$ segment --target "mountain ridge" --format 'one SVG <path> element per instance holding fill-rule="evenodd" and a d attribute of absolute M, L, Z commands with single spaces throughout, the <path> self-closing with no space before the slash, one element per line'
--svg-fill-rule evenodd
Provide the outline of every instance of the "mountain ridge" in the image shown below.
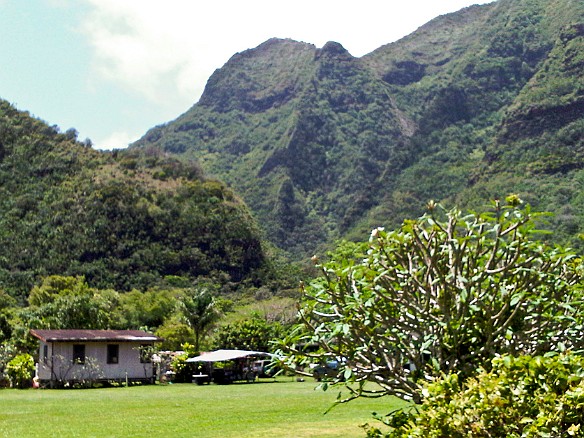
<path fill-rule="evenodd" d="M 369 179 L 368 185 L 373 184 L 371 174 L 380 175 L 389 156 L 396 156 L 393 138 L 406 137 L 411 130 L 407 120 L 388 99 L 383 85 L 338 43 L 329 42 L 320 50 L 311 45 L 288 40 L 272 39 L 256 48 L 234 56 L 210 78 L 202 98 L 192 111 L 199 113 L 211 108 L 211 116 L 193 116 L 188 112 L 177 119 L 174 132 L 181 131 L 195 141 L 223 143 L 223 147 L 211 146 L 206 154 L 196 154 L 191 157 L 202 162 L 210 174 L 219 176 L 244 193 L 257 189 L 260 193 L 245 199 L 255 211 L 270 210 L 274 213 L 260 218 L 269 222 L 268 235 L 279 242 L 293 242 L 302 236 L 317 243 L 323 239 L 314 239 L 326 226 L 322 211 L 315 215 L 305 214 L 307 193 L 332 204 L 339 185 L 350 196 L 348 186 L 354 178 Z M 350 143 L 353 149 L 381 156 L 368 172 L 353 171 L 337 184 L 333 180 L 339 166 L 349 167 L 351 163 L 345 162 L 341 148 L 335 146 L 341 142 Z M 277 78 L 277 92 L 268 84 L 261 87 L 263 102 L 271 102 L 257 118 L 258 100 L 258 81 L 251 76 L 266 64 L 267 74 L 263 77 L 266 82 Z M 231 175 L 221 174 L 221 167 L 237 165 L 266 182 L 263 190 L 236 172 Z M 156 148 L 168 127 L 158 127 L 146 134 L 143 141 Z M 263 56 L 276 49 L 285 65 L 297 67 L 277 69 L 277 74 L 272 74 L 277 62 Z M 161 149 L 174 153 L 186 153 L 184 143 L 179 141 L 180 150 L 173 149 L 173 139 L 165 138 Z M 229 132 L 217 126 L 227 114 L 237 116 Z M 329 216 L 342 217 L 348 201 L 337 209 L 333 208 Z M 356 136 L 364 137 L 368 133 L 373 139 L 364 147 L 355 143 L 367 143 L 365 138 L 351 139 Z M 274 194 L 277 199 L 274 205 L 264 205 Z M 367 120 L 353 117 L 358 113 L 367 113 Z M 374 133 L 373 124 L 387 128 Z M 233 79 L 237 75 L 244 80 L 243 85 Z M 222 132 L 221 140 L 215 140 L 217 130 Z M 219 149 L 225 152 L 225 156 L 218 156 Z M 254 70 L 250 74 L 247 69 L 250 64 Z M 233 80 L 222 88 L 223 81 Z M 201 127 L 213 124 L 212 130 Z M 268 113 L 267 120 L 259 120 Z M 348 119 L 354 126 L 343 121 Z M 258 153 L 263 148 L 266 154 Z M 235 85 L 239 91 L 231 90 Z"/>
<path fill-rule="evenodd" d="M 75 142 L 75 132 L 59 133 L 2 103 L 3 121 L 0 132 L 0 169 L 5 199 L 0 234 L 6 247 L 0 279 L 22 278 L 11 286 L 25 290 L 40 276 L 54 272 L 87 275 L 89 279 L 107 278 L 107 272 L 142 272 L 141 285 L 155 280 L 140 270 L 148 266 L 162 277 L 185 273 L 187 262 L 208 267 L 195 274 L 210 275 L 216 262 L 231 280 L 258 282 L 255 272 L 267 257 L 256 224 L 260 224 L 263 235 L 297 261 L 325 251 L 339 239 L 364 240 L 374 226 L 396 227 L 406 218 L 421 215 L 429 199 L 463 208 L 479 209 L 490 200 L 515 192 L 537 209 L 556 212 L 549 226 L 557 231 L 558 239 L 579 247 L 578 234 L 584 232 L 584 200 L 577 189 L 584 178 L 583 65 L 583 5 L 573 0 L 499 0 L 435 18 L 410 35 L 359 57 L 352 56 L 341 44 L 331 41 L 320 48 L 308 43 L 273 37 L 257 47 L 235 54 L 210 76 L 201 99 L 177 119 L 153 128 L 127 150 L 98 156 Z M 198 253 L 182 254 L 177 242 L 165 244 L 173 249 L 168 254 L 160 247 L 172 231 L 168 223 L 152 237 L 153 223 L 170 220 L 163 199 L 168 195 L 170 203 L 189 203 L 180 193 L 190 193 L 202 205 L 171 206 L 182 224 L 206 230 Z M 115 205 L 121 206 L 119 219 L 140 236 L 145 236 L 175 269 L 157 269 L 155 255 L 122 229 L 116 229 L 120 242 L 108 235 L 107 218 L 94 210 L 88 215 L 86 190 L 92 201 L 116 218 Z M 7 231 L 12 226 L 21 236 L 15 242 L 33 254 L 34 265 L 11 260 L 19 250 Z M 71 208 L 75 222 L 89 226 L 86 236 L 80 236 L 63 211 Z M 123 274 L 121 278 L 101 282 L 125 289 L 136 278 Z M 221 234 L 227 230 L 233 241 L 211 255 L 212 239 L 226 243 Z M 183 217 L 190 207 L 200 215 L 196 224 Z M 219 203 L 221 214 L 215 217 L 209 200 Z M 74 239 L 58 238 L 63 225 Z M 190 245 L 197 240 L 185 227 L 184 232 Z M 99 223 L 99 230 L 91 229 L 91 217 Z M 230 251 L 240 259 L 228 260 Z M 69 253 L 75 264 L 62 256 Z M 237 217 L 232 223 L 224 215 Z"/>
<path fill-rule="evenodd" d="M 329 42 L 319 49 L 310 44 L 275 38 L 233 57 L 210 78 L 200 101 L 176 120 L 155 129 L 133 145 L 133 149 L 148 146 L 201 162 L 202 167 L 234 188 L 245 199 L 272 241 L 298 258 L 306 257 L 340 238 L 363 239 L 372 225 L 396 226 L 406 217 L 418 216 L 429 199 L 475 209 L 493 199 L 516 191 L 537 208 L 551 206 L 554 212 L 560 195 L 545 190 L 544 178 L 529 186 L 535 176 L 520 169 L 536 170 L 545 164 L 540 140 L 545 137 L 561 151 L 562 130 L 570 124 L 573 139 L 581 135 L 582 34 L 583 6 L 572 0 L 503 0 L 483 5 L 476 5 L 435 18 L 408 36 L 355 59 L 339 43 Z M 582 158 L 567 157 L 565 153 L 548 165 L 550 172 L 581 169 Z M 212 122 L 214 136 L 206 136 L 196 129 L 177 132 L 187 119 L 191 124 Z M 547 111 L 537 96 L 543 97 L 551 102 Z M 578 243 L 573 237 L 560 233 L 560 237 Z M 570 229 L 584 230 L 581 221 Z M 517 172 L 509 169 L 508 163 L 515 163 Z M 580 148 L 581 140 L 576 139 L 574 149 Z M 222 103 L 221 92 L 229 104 Z"/>

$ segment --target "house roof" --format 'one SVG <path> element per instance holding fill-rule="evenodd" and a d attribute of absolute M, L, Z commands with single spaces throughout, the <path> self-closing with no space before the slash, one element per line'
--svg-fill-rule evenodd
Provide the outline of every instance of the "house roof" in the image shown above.
<path fill-rule="evenodd" d="M 74 329 L 52 330 L 36 330 L 34 329 L 29 332 L 37 338 L 44 342 L 81 342 L 79 341 L 88 342 L 155 342 L 162 341 L 162 339 L 150 333 L 140 330 L 84 330 Z"/>
<path fill-rule="evenodd" d="M 193 357 L 186 360 L 186 362 L 208 362 L 227 361 L 250 356 L 266 356 L 270 357 L 271 354 L 263 352 L 256 351 L 238 350 L 218 350 L 212 352 L 204 353 L 199 356 Z"/>

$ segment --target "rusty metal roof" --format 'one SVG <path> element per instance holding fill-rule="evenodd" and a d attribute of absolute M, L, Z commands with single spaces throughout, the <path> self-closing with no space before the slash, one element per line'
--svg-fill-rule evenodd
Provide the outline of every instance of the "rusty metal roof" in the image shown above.
<path fill-rule="evenodd" d="M 127 342 L 155 342 L 162 341 L 162 339 L 150 333 L 140 330 L 88 330 L 74 329 L 52 330 L 36 330 L 34 329 L 29 332 L 37 338 L 45 342 Z"/>

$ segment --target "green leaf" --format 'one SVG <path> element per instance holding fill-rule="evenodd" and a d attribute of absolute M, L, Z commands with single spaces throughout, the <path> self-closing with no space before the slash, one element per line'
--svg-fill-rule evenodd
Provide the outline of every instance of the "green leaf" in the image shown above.
<path fill-rule="evenodd" d="M 522 300 L 524 294 L 522 293 L 516 293 L 511 297 L 510 304 L 513 308 L 514 307 Z"/>

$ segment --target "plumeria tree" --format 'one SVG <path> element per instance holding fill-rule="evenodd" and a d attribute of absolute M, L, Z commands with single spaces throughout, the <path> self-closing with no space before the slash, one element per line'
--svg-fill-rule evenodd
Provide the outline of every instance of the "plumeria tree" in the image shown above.
<path fill-rule="evenodd" d="M 506 206 L 497 201 L 490 212 L 464 214 L 456 209 L 447 211 L 431 202 L 427 214 L 417 220 L 408 220 L 397 230 L 374 229 L 368 243 L 343 245 L 324 263 L 316 262 L 321 271 L 321 276 L 303 288 L 306 298 L 299 312 L 300 324 L 292 335 L 280 344 L 289 364 L 322 362 L 333 358 L 341 361 L 341 372 L 333 381 L 349 383 L 350 397 L 392 395 L 421 402 L 421 383 L 444 373 L 457 373 L 462 379 L 472 374 L 480 365 L 487 366 L 492 358 L 502 353 L 535 355 L 555 350 L 581 349 L 584 343 L 581 260 L 571 251 L 558 247 L 552 247 L 533 239 L 539 214 L 534 213 L 515 196 L 509 196 Z"/>

